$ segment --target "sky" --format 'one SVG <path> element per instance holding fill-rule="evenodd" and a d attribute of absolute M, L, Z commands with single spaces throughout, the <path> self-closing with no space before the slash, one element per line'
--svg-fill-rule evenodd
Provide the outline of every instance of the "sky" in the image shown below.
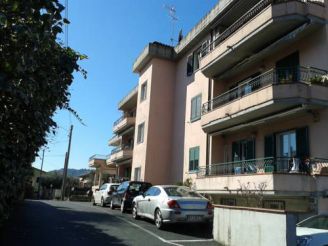
<path fill-rule="evenodd" d="M 71 23 L 68 28 L 68 45 L 75 50 L 88 56 L 88 59 L 78 63 L 89 73 L 86 80 L 79 74 L 75 74 L 73 83 L 70 89 L 71 95 L 70 105 L 76 111 L 83 120 L 85 127 L 81 124 L 71 115 L 66 111 L 58 111 L 54 117 L 58 125 L 57 135 L 49 136 L 49 142 L 45 149 L 43 170 L 48 171 L 63 168 L 65 155 L 68 145 L 68 133 L 71 123 L 74 127 L 73 131 L 69 167 L 77 169 L 88 168 L 88 158 L 95 154 L 107 155 L 111 152 L 107 142 L 113 135 L 112 128 L 113 122 L 119 118 L 121 114 L 117 108 L 118 103 L 138 82 L 138 75 L 132 72 L 132 66 L 134 61 L 149 42 L 157 41 L 167 44 L 171 44 L 170 38 L 174 29 L 174 38 L 177 39 L 180 28 L 185 36 L 214 6 L 219 0 L 87 0 L 68 0 L 68 18 Z M 167 9 L 163 6 L 175 6 L 177 21 L 174 28 Z M 33 164 L 36 168 L 41 168 L 41 151 Z"/>

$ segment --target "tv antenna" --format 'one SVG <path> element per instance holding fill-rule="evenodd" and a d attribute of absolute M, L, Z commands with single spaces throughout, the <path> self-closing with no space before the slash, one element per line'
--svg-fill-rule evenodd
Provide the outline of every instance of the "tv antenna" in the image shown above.
<path fill-rule="evenodd" d="M 178 41 L 174 39 L 176 23 L 178 21 L 178 17 L 176 15 L 176 9 L 174 5 L 169 5 L 165 4 L 164 7 L 168 12 L 168 14 L 171 19 L 172 26 L 172 30 L 170 39 L 172 46 L 175 44 L 173 43 Z"/>

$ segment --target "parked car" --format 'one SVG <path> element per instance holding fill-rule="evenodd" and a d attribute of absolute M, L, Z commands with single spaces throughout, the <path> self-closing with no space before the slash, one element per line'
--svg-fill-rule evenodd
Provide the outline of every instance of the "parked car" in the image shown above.
<path fill-rule="evenodd" d="M 296 232 L 297 236 L 297 246 L 327 246 L 328 244 L 328 214 L 321 214 L 319 215 L 313 216 L 306 219 L 302 221 L 297 224 Z"/>
<path fill-rule="evenodd" d="M 120 184 L 116 183 L 105 183 L 98 189 L 96 189 L 92 197 L 92 204 L 94 205 L 99 204 L 104 207 L 111 202 L 113 193 L 114 193 Z"/>
<path fill-rule="evenodd" d="M 132 214 L 134 219 L 138 219 L 140 217 L 144 217 L 149 218 L 155 221 L 155 225 L 159 229 L 163 228 L 164 225 L 168 223 L 184 222 L 191 223 L 198 223 L 202 222 L 209 223 L 213 222 L 213 205 L 204 197 L 198 193 L 184 186 L 167 185 L 163 186 L 153 186 L 143 194 L 134 198 Z"/>
<path fill-rule="evenodd" d="M 115 209 L 116 207 L 120 207 L 122 213 L 126 212 L 126 210 L 131 210 L 132 206 L 132 202 L 134 198 L 135 197 L 143 193 L 151 187 L 152 185 L 151 183 L 136 181 L 124 181 L 117 189 L 117 190 L 113 195 L 110 205 L 111 209 Z"/>

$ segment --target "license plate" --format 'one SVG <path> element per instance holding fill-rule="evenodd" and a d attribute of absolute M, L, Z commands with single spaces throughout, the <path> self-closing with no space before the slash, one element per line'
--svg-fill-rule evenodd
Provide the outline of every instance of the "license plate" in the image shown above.
<path fill-rule="evenodd" d="M 203 217 L 204 216 L 198 215 L 190 215 L 188 216 L 187 217 L 188 222 L 189 221 L 194 221 L 192 222 L 197 221 L 201 221 Z"/>

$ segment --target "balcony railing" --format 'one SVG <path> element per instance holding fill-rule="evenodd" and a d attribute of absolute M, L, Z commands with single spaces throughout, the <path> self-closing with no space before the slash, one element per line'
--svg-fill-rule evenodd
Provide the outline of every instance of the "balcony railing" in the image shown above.
<path fill-rule="evenodd" d="M 197 178 L 202 178 L 210 176 L 238 175 L 248 174 L 279 173 L 284 173 L 315 174 L 320 174 L 324 169 L 328 169 L 328 159 L 318 158 L 314 158 L 303 160 L 296 158 L 277 157 L 275 158 L 271 157 L 269 158 L 255 159 L 249 160 L 230 162 L 217 164 L 213 164 L 206 167 L 199 167 L 197 174 Z"/>
<path fill-rule="evenodd" d="M 270 0 L 263 0 L 258 3 L 241 17 L 224 31 L 216 38 L 206 46 L 205 46 L 201 49 L 201 53 L 200 58 L 201 59 L 211 52 L 213 50 L 221 43 L 247 23 L 264 10 L 268 6 L 272 4 L 279 3 L 296 1 L 301 2 L 310 2 L 315 3 L 324 4 L 324 0 Z"/>
<path fill-rule="evenodd" d="M 238 99 L 262 88 L 268 85 L 277 84 L 295 83 L 299 83 L 318 84 L 324 86 L 328 86 L 328 82 L 327 71 L 311 67 L 290 67 L 286 68 L 280 68 L 272 69 L 258 76 L 246 81 L 242 83 L 238 86 L 226 92 L 203 104 L 202 109 L 202 114 L 205 114 L 213 110 L 234 100 Z"/>
<path fill-rule="evenodd" d="M 116 120 L 113 124 L 114 127 L 124 120 L 126 118 L 123 114 L 119 119 Z"/>
<path fill-rule="evenodd" d="M 95 159 L 100 160 L 106 160 L 107 158 L 107 156 L 106 155 L 102 155 L 96 154 L 94 155 L 89 158 L 89 161 L 93 160 L 97 160 Z"/>
<path fill-rule="evenodd" d="M 112 149 L 111 154 L 114 154 L 119 152 L 123 150 L 131 150 L 134 148 L 130 145 L 123 145 L 125 146 L 120 146 L 116 148 Z"/>
<path fill-rule="evenodd" d="M 247 174 L 272 173 L 290 173 L 313 174 L 320 174 L 323 168 L 328 169 L 328 159 L 318 158 L 314 158 L 303 160 L 297 158 L 275 157 L 277 158 L 270 157 L 266 158 L 249 160 L 229 162 L 217 164 L 213 164 L 206 167 L 199 167 L 197 174 L 197 178 L 203 178 L 209 176 L 239 175 Z"/>

